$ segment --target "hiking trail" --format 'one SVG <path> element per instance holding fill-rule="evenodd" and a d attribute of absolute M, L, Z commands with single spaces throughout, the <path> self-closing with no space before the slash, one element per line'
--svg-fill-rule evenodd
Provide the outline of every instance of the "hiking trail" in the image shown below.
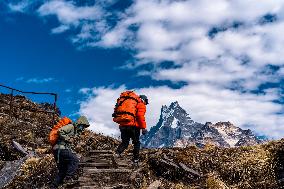
<path fill-rule="evenodd" d="M 132 169 L 132 163 L 129 157 L 130 155 L 118 158 L 114 156 L 114 152 L 110 150 L 93 150 L 89 152 L 89 156 L 83 158 L 80 164 L 80 168 L 81 173 L 76 186 L 71 188 L 82 189 L 129 189 L 133 188 L 131 181 L 132 174 L 136 172 Z"/>

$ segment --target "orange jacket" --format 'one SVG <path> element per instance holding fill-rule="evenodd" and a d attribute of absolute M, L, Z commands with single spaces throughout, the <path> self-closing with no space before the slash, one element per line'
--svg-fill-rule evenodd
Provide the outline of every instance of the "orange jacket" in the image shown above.
<path fill-rule="evenodd" d="M 142 101 L 143 100 L 139 100 L 142 102 L 139 102 L 137 105 L 137 112 L 136 117 L 137 115 L 136 119 L 138 120 L 136 122 L 138 123 L 135 125 L 141 129 L 146 129 L 146 123 L 145 116 L 146 110 L 146 106 Z"/>
<path fill-rule="evenodd" d="M 140 98 L 139 97 L 138 103 L 136 107 L 137 108 L 136 119 L 134 121 L 127 124 L 119 125 L 122 126 L 135 126 L 141 129 L 146 129 L 146 123 L 145 116 L 146 110 L 146 106 Z"/>

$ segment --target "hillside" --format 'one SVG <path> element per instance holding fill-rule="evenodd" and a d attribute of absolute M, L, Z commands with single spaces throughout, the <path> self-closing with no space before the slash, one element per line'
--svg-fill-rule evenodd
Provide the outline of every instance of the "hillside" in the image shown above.
<path fill-rule="evenodd" d="M 17 167 L 18 164 L 25 162 L 18 171 L 15 175 L 8 175 L 15 178 L 5 188 L 41 188 L 49 186 L 50 181 L 54 179 L 55 168 L 55 164 L 48 140 L 48 135 L 53 124 L 53 119 L 52 114 L 38 111 L 52 111 L 52 106 L 48 104 L 38 104 L 31 101 L 22 96 L 15 96 L 13 102 L 13 110 L 10 117 L 9 115 L 10 111 L 9 101 L 10 97 L 9 95 L 0 94 L 0 168 L 4 167 L 5 165 L 9 167 L 9 162 L 12 167 Z M 112 138 L 96 134 L 90 131 L 86 131 L 83 135 L 76 139 L 75 150 L 83 156 L 88 151 L 92 149 L 114 149 L 114 147 L 118 145 L 118 141 Z M 25 155 L 16 150 L 12 142 L 15 141 L 21 145 L 27 151 L 31 154 L 31 157 Z M 5 179 L 0 177 L 0 188 L 2 187 L 1 183 L 6 183 Z M 58 115 L 56 115 L 54 119 L 58 120 Z M 4 172 L 0 170 L 0 175 Z"/>
<path fill-rule="evenodd" d="M 146 149 L 142 150 L 141 165 L 139 169 L 133 170 L 133 172 L 127 181 L 131 184 L 132 188 L 145 188 L 150 189 L 159 188 L 198 188 L 219 189 L 236 188 L 234 189 L 253 188 L 270 188 L 276 189 L 281 187 L 281 183 L 278 182 L 283 172 L 284 154 L 284 140 L 279 140 L 253 146 L 244 146 L 232 148 L 223 148 L 211 144 L 207 144 L 202 148 L 198 148 L 193 145 L 181 148 Z M 0 151 L 1 157 L 0 161 L 1 173 L 3 173 L 3 168 L 12 172 L 6 180 L 0 177 L 0 185 L 8 180 L 12 181 L 6 183 L 5 188 L 48 188 L 50 181 L 54 178 L 55 168 L 55 163 L 49 150 L 49 146 L 46 139 L 52 124 L 52 117 L 44 113 L 32 113 L 31 110 L 44 107 L 47 109 L 52 106 L 47 105 L 37 104 L 23 97 L 19 96 L 15 97 L 17 108 L 14 109 L 11 118 L 8 115 L 9 106 L 6 102 L 8 95 L 0 95 L 0 140 L 1 138 Z M 82 157 L 88 156 L 88 152 L 92 150 L 114 150 L 120 141 L 88 131 L 77 140 L 75 151 Z M 13 146 L 13 140 L 19 142 L 31 155 L 27 156 L 18 152 Z M 101 178 L 102 180 L 107 179 L 107 176 Z"/>

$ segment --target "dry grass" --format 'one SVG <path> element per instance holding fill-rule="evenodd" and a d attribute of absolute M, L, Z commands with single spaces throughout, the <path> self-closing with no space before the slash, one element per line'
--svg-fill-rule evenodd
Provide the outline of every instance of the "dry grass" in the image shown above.
<path fill-rule="evenodd" d="M 55 162 L 52 155 L 46 155 L 42 157 L 31 157 L 27 159 L 23 165 L 22 165 L 18 175 L 14 178 L 13 182 L 6 187 L 10 189 L 15 188 L 43 188 L 47 187 L 54 178 L 54 173 L 56 172 L 55 167 Z"/>
<path fill-rule="evenodd" d="M 261 145 L 247 147 L 229 148 L 221 148 L 213 146 L 208 146 L 204 149 L 199 149 L 195 147 L 190 147 L 180 150 L 178 154 L 174 156 L 175 161 L 184 163 L 193 169 L 198 171 L 203 174 L 206 179 L 206 186 L 209 188 L 214 188 L 214 186 L 222 188 L 278 188 L 277 180 L 280 165 L 282 164 L 281 155 L 283 153 L 284 141 L 280 140 Z"/>

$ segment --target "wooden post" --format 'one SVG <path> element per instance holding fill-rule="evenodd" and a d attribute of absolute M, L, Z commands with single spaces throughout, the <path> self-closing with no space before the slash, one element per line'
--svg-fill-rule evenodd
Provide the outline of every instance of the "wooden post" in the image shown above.
<path fill-rule="evenodd" d="M 14 90 L 12 89 L 10 96 L 10 110 L 9 115 L 11 119 L 13 108 L 13 96 Z"/>

